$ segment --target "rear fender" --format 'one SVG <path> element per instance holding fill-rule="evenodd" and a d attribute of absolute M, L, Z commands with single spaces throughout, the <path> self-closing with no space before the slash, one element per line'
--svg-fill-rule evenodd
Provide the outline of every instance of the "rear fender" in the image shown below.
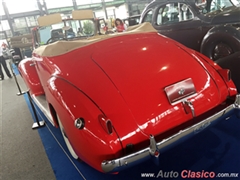
<path fill-rule="evenodd" d="M 118 136 L 114 128 L 112 134 L 107 134 L 101 125 L 98 118 L 99 115 L 104 114 L 102 111 L 88 95 L 79 89 L 69 82 L 59 77 L 51 77 L 47 83 L 48 95 L 48 100 L 60 118 L 66 134 L 74 150 L 80 159 L 81 159 L 100 171 L 102 171 L 100 166 L 102 161 L 107 158 L 108 159 L 114 157 L 119 157 L 122 152 L 122 147 Z M 84 128 L 77 128 L 75 125 L 75 121 L 80 118 L 84 120 Z"/>
<path fill-rule="evenodd" d="M 220 59 L 214 62 L 207 57 L 200 53 L 195 51 L 195 52 L 197 55 L 199 57 L 212 67 L 212 68 L 216 70 L 215 74 L 216 73 L 218 73 L 225 84 L 228 88 L 229 96 L 232 97 L 230 96 L 235 96 L 237 93 L 237 89 L 233 81 L 235 80 L 233 79 L 229 81 L 227 81 L 219 74 L 219 70 L 224 69 L 229 69 L 231 73 L 233 69 L 232 69 L 227 66 L 221 66 L 220 62 L 219 64 Z M 228 57 L 224 57 L 226 58 L 222 58 L 225 59 L 229 59 Z M 215 75 L 214 79 L 217 80 L 216 76 Z M 219 84 L 220 84 L 219 80 L 218 83 Z M 232 56 L 234 55 L 229 55 Z"/>
<path fill-rule="evenodd" d="M 233 70 L 226 67 L 228 66 L 223 67 L 223 65 L 221 68 L 220 64 L 216 63 L 219 61 L 213 61 L 203 54 L 200 53 L 194 50 L 188 48 L 178 43 L 177 44 L 178 46 L 187 52 L 190 51 L 192 52 L 192 55 L 196 60 L 200 58 L 202 61 L 197 60 L 205 67 L 205 68 L 212 76 L 214 80 L 218 82 L 217 85 L 219 88 L 219 89 L 223 89 L 221 87 L 227 86 L 228 90 L 228 93 L 230 97 L 235 97 L 235 96 L 237 93 L 237 89 L 235 85 L 232 80 L 228 81 L 227 81 L 223 78 L 219 72 L 219 70 L 224 69 L 229 69 L 230 71 Z M 230 59 L 228 58 L 223 58 L 226 59 Z M 237 54 L 239 53 L 235 53 L 233 54 Z M 210 68 L 206 68 L 207 66 Z M 230 56 L 232 56 L 231 54 Z M 212 72 L 209 72 L 210 71 Z"/>
<path fill-rule="evenodd" d="M 228 69 L 231 71 L 231 75 L 232 79 L 235 84 L 237 88 L 238 92 L 240 92 L 240 80 L 239 82 L 240 73 L 239 68 L 240 70 L 240 51 L 238 52 L 237 52 L 227 57 L 223 58 L 217 60 L 216 63 L 223 68 Z"/>
<path fill-rule="evenodd" d="M 32 94 L 36 96 L 44 94 L 44 91 L 37 73 L 34 62 L 31 57 L 26 59 L 22 60 L 19 64 L 18 68 L 23 79 L 26 85 L 29 89 L 31 93 Z"/>

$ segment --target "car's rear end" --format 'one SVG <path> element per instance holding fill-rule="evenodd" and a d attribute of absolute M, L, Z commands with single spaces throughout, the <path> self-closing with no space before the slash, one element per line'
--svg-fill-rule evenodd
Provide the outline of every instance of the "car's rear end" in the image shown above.
<path fill-rule="evenodd" d="M 157 160 L 160 153 L 207 128 L 222 120 L 235 114 L 239 115 L 240 98 L 233 83 L 230 78 L 228 70 L 224 70 L 202 55 L 154 32 L 148 33 L 125 33 L 121 35 L 114 35 L 79 48 L 62 55 L 44 58 L 44 62 L 50 67 L 54 66 L 56 70 L 53 75 L 56 82 L 65 82 L 60 88 L 53 88 L 52 92 L 59 91 L 61 102 L 65 102 L 60 112 L 71 122 L 65 126 L 70 142 L 80 158 L 84 156 L 84 161 L 100 171 L 107 172 L 116 172 L 141 162 L 152 157 Z M 73 122 L 77 116 L 86 119 L 82 128 L 76 129 Z M 71 42 L 58 42 L 47 47 L 56 48 L 76 45 Z M 67 93 L 71 87 L 71 93 Z M 67 68 L 65 63 L 69 63 Z M 72 94 L 73 90 L 77 92 Z"/>
<path fill-rule="evenodd" d="M 161 152 L 178 143 L 196 134 L 220 120 L 228 117 L 234 114 L 235 109 L 239 109 L 240 97 L 236 95 L 236 89 L 230 78 L 229 71 L 222 69 L 202 55 L 155 33 L 149 33 L 148 35 L 136 36 L 132 35 L 125 38 L 117 39 L 110 39 L 100 45 L 106 47 L 107 53 L 103 50 L 95 52 L 92 57 L 93 61 L 104 71 L 116 88 L 121 99 L 121 102 L 115 99 L 115 108 L 109 99 L 106 103 L 96 101 L 108 117 L 118 134 L 124 149 L 123 157 L 116 159 L 107 159 L 101 163 L 103 171 L 108 172 L 118 171 L 149 158 L 152 156 L 157 158 Z"/>

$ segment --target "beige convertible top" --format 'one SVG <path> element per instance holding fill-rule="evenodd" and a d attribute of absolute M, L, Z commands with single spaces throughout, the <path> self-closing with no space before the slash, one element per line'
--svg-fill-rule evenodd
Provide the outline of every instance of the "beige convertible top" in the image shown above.
<path fill-rule="evenodd" d="M 110 38 L 111 38 L 128 34 L 142 33 L 149 32 L 157 32 L 152 26 L 150 23 L 147 22 L 142 24 L 129 27 L 127 31 L 126 32 L 110 34 L 108 35 L 98 35 L 85 40 L 67 41 L 58 41 L 54 43 L 47 45 L 42 46 L 34 50 L 34 53 L 39 54 L 37 55 L 51 57 L 61 55 L 79 48 L 82 47 Z"/>

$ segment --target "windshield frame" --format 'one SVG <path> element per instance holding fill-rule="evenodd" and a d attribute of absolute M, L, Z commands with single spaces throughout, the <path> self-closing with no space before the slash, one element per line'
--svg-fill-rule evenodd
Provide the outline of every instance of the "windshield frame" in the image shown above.
<path fill-rule="evenodd" d="M 71 19 L 65 19 L 61 22 L 56 24 L 52 24 L 48 26 L 43 26 L 38 28 L 38 44 L 41 45 L 47 44 L 60 40 L 71 40 L 82 39 L 90 37 L 95 35 L 97 30 L 96 29 L 95 23 L 94 19 L 77 20 Z"/>
<path fill-rule="evenodd" d="M 32 29 L 33 45 L 36 48 L 42 45 L 43 45 L 55 42 L 60 40 L 71 41 L 81 39 L 85 39 L 89 37 L 97 35 L 100 31 L 100 25 L 98 20 L 96 19 L 92 10 L 73 10 L 71 13 L 65 14 L 56 13 L 44 15 L 45 16 L 39 16 L 37 20 L 38 22 L 38 26 Z M 104 25 L 105 25 L 105 21 L 103 20 Z"/>

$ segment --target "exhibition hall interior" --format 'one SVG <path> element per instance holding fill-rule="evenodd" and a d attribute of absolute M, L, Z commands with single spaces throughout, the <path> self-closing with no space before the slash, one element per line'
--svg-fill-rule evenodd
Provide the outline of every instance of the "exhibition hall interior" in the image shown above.
<path fill-rule="evenodd" d="M 240 0 L 57 0 L 2 0 L 0 6 L 0 180 L 95 180 L 187 179 L 222 179 L 235 180 L 240 179 L 240 9 Z"/>

